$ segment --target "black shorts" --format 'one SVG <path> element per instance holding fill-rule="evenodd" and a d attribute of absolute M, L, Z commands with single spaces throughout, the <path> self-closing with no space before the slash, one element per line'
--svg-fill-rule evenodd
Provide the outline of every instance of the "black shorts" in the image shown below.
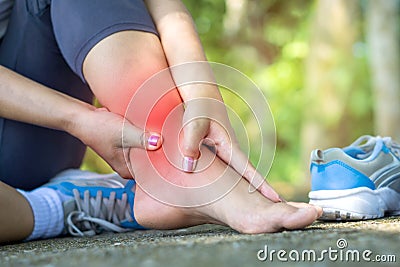
<path fill-rule="evenodd" d="M 5 36 L 1 42 L 0 51 L 0 64 L 44 85 L 89 103 L 92 101 L 93 96 L 83 77 L 82 68 L 83 61 L 91 48 L 101 40 L 116 32 L 128 30 L 143 31 L 157 34 L 154 24 L 142 0 L 16 0 L 8 28 Z M 26 190 L 35 188 L 46 182 L 62 170 L 70 168 L 78 168 L 81 164 L 86 146 L 77 139 L 64 132 L 36 126 L 2 118 L 0 118 L 0 180 L 14 187 Z"/>

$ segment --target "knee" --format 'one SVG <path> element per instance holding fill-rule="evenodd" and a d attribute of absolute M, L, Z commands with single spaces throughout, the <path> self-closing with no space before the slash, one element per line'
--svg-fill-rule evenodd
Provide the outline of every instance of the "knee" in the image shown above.
<path fill-rule="evenodd" d="M 161 70 L 168 67 L 166 59 L 160 42 L 157 36 L 151 33 L 132 31 L 124 31 L 113 34 L 104 39 L 91 49 L 84 61 L 83 67 L 83 71 L 85 78 L 93 92 L 103 106 L 116 113 L 123 115 L 133 95 L 140 86 L 150 77 Z"/>

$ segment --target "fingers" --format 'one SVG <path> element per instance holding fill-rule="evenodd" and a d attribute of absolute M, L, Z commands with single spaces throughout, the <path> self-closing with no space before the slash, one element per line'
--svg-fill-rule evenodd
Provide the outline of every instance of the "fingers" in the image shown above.
<path fill-rule="evenodd" d="M 112 167 L 114 171 L 118 173 L 122 178 L 127 179 L 134 179 L 134 177 L 133 172 L 131 172 L 129 167 L 125 164 L 126 165 L 116 166 Z"/>
<path fill-rule="evenodd" d="M 125 164 L 114 170 L 123 178 L 126 179 L 133 179 L 135 178 L 130 159 L 130 149 L 127 149 L 123 151 L 123 155 L 124 159 L 120 159 L 119 162 L 123 162 L 121 161 L 123 160 Z"/>
<path fill-rule="evenodd" d="M 267 183 L 265 179 L 254 167 L 248 159 L 248 158 L 240 148 L 238 145 L 232 146 L 231 152 L 226 149 L 218 149 L 217 155 L 228 164 L 240 174 L 250 183 L 249 188 L 249 192 L 253 192 L 257 190 L 263 195 L 268 198 L 272 201 L 277 202 L 282 202 L 281 198 L 280 198 L 278 193 Z"/>
<path fill-rule="evenodd" d="M 116 172 L 118 172 L 121 177 L 126 179 L 130 179 L 134 178 L 133 169 L 132 171 L 131 161 L 129 158 L 130 152 L 130 148 L 142 148 L 148 150 L 156 150 L 161 147 L 162 143 L 162 138 L 160 134 L 152 132 L 143 131 L 143 130 L 128 122 L 125 122 L 124 129 L 122 138 L 123 150 L 122 148 L 123 157 L 114 163 L 113 167 Z"/>
<path fill-rule="evenodd" d="M 160 134 L 153 132 L 148 132 L 143 130 L 128 122 L 125 122 L 124 127 L 122 139 L 122 143 L 125 148 L 135 147 L 136 148 L 142 148 L 148 150 L 156 150 L 160 148 L 162 144 L 162 138 Z"/>
<path fill-rule="evenodd" d="M 271 200 L 275 202 L 285 202 L 279 195 L 268 183 L 263 177 L 263 181 L 259 188 L 258 189 L 261 193 L 263 195 Z"/>
<path fill-rule="evenodd" d="M 122 144 L 123 148 L 131 148 L 129 147 L 142 148 L 148 150 L 156 150 L 161 147 L 163 141 L 161 135 L 157 133 L 153 132 L 144 131 L 144 130 L 134 125 L 127 120 L 122 120 L 122 117 L 109 111 L 106 107 L 96 108 L 95 112 L 99 113 L 103 115 L 103 119 L 105 118 L 109 119 L 106 122 L 109 127 L 114 127 L 114 130 L 123 125 L 122 133 L 118 133 L 114 132 L 113 143 L 114 146 L 118 146 Z M 120 140 L 122 137 L 122 142 Z M 104 133 L 107 135 L 108 133 Z"/>
<path fill-rule="evenodd" d="M 262 177 L 249 162 L 246 170 L 243 177 L 250 183 L 249 188 L 249 192 L 253 192 L 257 189 L 261 194 L 269 199 L 274 202 L 282 202 L 282 200 L 279 195 L 267 182 L 264 177 Z M 250 187 L 253 186 L 254 188 Z"/>
<path fill-rule="evenodd" d="M 141 144 L 144 149 L 151 150 L 156 150 L 161 147 L 162 142 L 162 138 L 161 135 L 158 134 L 153 132 L 144 132 L 143 134 L 142 132 Z"/>
<path fill-rule="evenodd" d="M 187 123 L 183 128 L 183 135 L 180 142 L 181 142 L 180 146 L 183 155 L 182 166 L 183 171 L 188 172 L 192 172 L 196 169 L 197 161 L 200 155 L 200 145 L 202 141 L 207 134 L 209 130 L 210 123 L 208 119 L 196 119 Z"/>

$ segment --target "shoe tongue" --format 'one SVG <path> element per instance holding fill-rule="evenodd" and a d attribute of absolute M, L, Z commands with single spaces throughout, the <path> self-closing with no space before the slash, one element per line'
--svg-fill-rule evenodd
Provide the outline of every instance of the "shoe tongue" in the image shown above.
<path fill-rule="evenodd" d="M 364 150 L 358 147 L 354 147 L 350 146 L 343 149 L 344 152 L 351 157 L 355 158 L 364 157 L 366 153 Z"/>
<path fill-rule="evenodd" d="M 377 137 L 378 138 L 370 138 L 367 143 L 361 144 L 356 145 L 358 146 L 351 145 L 348 147 L 343 148 L 343 151 L 350 156 L 357 159 L 365 159 L 371 156 L 375 157 L 380 151 L 382 147 L 383 143 L 383 141 L 381 138 Z"/>
<path fill-rule="evenodd" d="M 68 225 L 67 220 L 68 215 L 72 212 L 76 210 L 77 210 L 77 208 L 75 200 L 73 198 L 70 200 L 66 200 L 68 201 L 63 202 L 64 222 L 64 225 L 66 226 Z M 68 227 L 64 227 L 63 234 L 67 234 L 67 228 Z"/>
<path fill-rule="evenodd" d="M 136 184 L 135 180 L 128 180 L 128 181 L 125 185 L 125 189 L 130 190 L 133 192 L 135 192 Z"/>
<path fill-rule="evenodd" d="M 64 214 L 65 216 L 69 214 L 71 212 L 76 210 L 77 209 L 75 200 L 76 199 L 72 198 L 69 200 L 64 202 L 63 204 L 63 208 Z"/>

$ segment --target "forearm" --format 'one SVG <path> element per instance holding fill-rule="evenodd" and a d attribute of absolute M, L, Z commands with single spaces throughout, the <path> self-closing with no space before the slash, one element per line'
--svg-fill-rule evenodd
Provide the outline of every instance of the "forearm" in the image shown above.
<path fill-rule="evenodd" d="M 146 4 L 158 30 L 165 55 L 167 59 L 169 66 L 175 66 L 181 64 L 190 62 L 203 61 L 207 60 L 202 46 L 191 16 L 183 4 L 180 0 L 145 0 Z M 217 86 L 208 84 L 201 83 L 182 86 L 177 86 L 181 96 L 185 102 L 198 97 L 208 97 L 218 99 L 222 99 Z M 183 79 L 187 80 L 189 76 L 193 76 L 195 81 L 200 78 L 207 82 L 214 81 L 213 75 L 210 67 L 206 64 L 190 64 L 185 68 L 177 68 L 177 71 L 172 70 L 172 75 L 176 83 L 179 85 L 179 81 Z"/>
<path fill-rule="evenodd" d="M 74 134 L 77 127 L 77 118 L 94 109 L 94 107 L 88 104 L 46 87 L 22 76 L 0 65 L 0 117 L 19 121 L 49 128 L 61 130 Z"/>

